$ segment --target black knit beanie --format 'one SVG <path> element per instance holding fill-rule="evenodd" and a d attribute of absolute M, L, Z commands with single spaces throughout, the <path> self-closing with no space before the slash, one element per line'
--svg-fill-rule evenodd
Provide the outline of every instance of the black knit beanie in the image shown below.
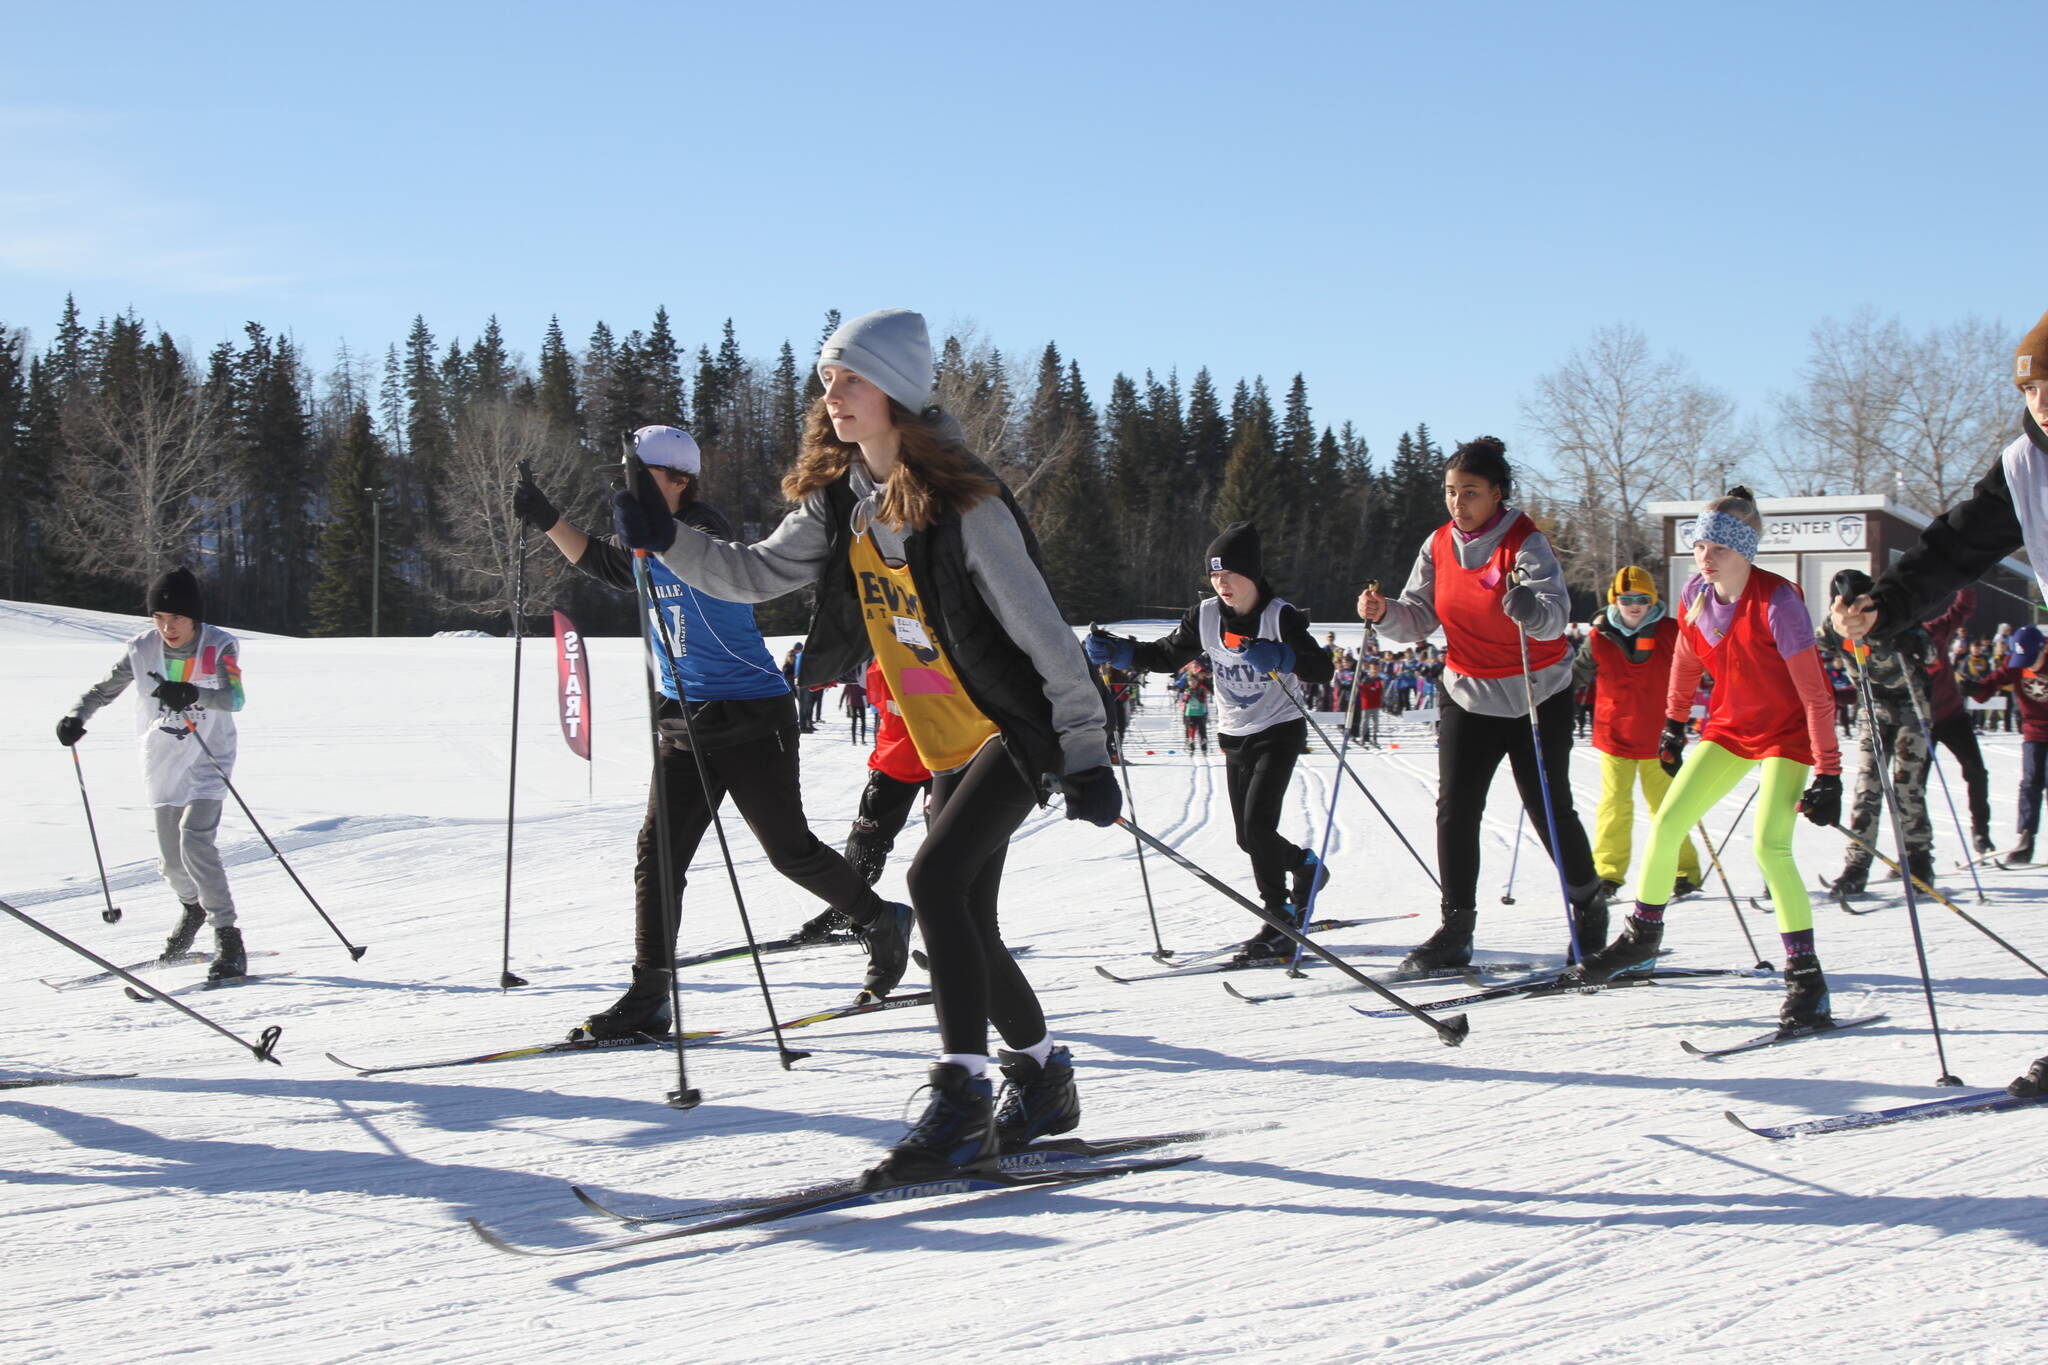
<path fill-rule="evenodd" d="M 1229 524 L 1210 544 L 1206 553 L 1207 572 L 1230 571 L 1255 580 L 1264 578 L 1261 539 L 1255 523 L 1247 521 Z"/>
<path fill-rule="evenodd" d="M 146 596 L 146 609 L 149 614 L 163 612 L 186 616 L 198 624 L 204 620 L 202 595 L 196 577 L 186 568 L 181 566 L 159 576 L 150 583 Z"/>

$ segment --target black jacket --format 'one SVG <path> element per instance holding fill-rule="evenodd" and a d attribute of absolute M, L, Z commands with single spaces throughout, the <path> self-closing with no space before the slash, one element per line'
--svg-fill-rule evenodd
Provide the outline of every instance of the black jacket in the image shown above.
<path fill-rule="evenodd" d="M 1883 572 L 1871 593 L 1879 614 L 1870 638 L 1882 641 L 1940 614 L 1956 591 L 1978 581 L 2002 559 L 2023 547 L 2023 530 L 2007 483 L 2002 452 L 1965 501 L 1939 515 L 1923 532 L 1919 543 Z M 2037 449 L 2048 451 L 2048 439 L 2028 413 L 2023 419 L 2026 434 Z"/>

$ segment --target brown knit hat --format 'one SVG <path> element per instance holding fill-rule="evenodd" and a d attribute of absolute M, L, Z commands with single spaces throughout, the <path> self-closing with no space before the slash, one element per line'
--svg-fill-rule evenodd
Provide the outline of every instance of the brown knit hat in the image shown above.
<path fill-rule="evenodd" d="M 2037 380 L 2048 380 L 2048 314 L 2044 314 L 2042 318 L 2021 340 L 2015 354 L 2014 382 L 2018 387 Z"/>

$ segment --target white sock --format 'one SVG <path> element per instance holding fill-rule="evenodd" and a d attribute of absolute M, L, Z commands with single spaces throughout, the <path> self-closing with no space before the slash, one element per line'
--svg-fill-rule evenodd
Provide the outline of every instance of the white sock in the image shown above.
<path fill-rule="evenodd" d="M 948 1063 L 958 1065 L 965 1068 L 971 1078 L 980 1078 L 986 1076 L 988 1069 L 988 1058 L 984 1055 L 974 1054 L 940 1053 L 937 1060 L 941 1063 Z"/>
<path fill-rule="evenodd" d="M 1044 1038 L 1031 1046 L 1010 1050 L 1017 1053 L 1029 1056 L 1042 1067 L 1047 1061 L 1055 1043 L 1049 1033 Z"/>

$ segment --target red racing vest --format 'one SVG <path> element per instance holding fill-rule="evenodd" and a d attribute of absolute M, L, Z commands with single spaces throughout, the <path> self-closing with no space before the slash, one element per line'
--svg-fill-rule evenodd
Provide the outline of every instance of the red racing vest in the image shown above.
<path fill-rule="evenodd" d="M 1742 758 L 1756 760 L 1780 756 L 1811 767 L 1814 763 L 1804 704 L 1772 632 L 1769 614 L 1772 597 L 1788 580 L 1758 567 L 1752 570 L 1727 632 L 1718 645 L 1710 643 L 1694 618 L 1699 612 L 1687 609 L 1684 630 L 1714 684 L 1700 735 Z M 1700 606 L 1713 589 L 1703 583 L 1693 605 Z"/>
<path fill-rule="evenodd" d="M 1598 628 L 1590 636 L 1596 669 L 1592 747 L 1601 753 L 1632 760 L 1657 759 L 1665 715 L 1670 669 L 1682 627 L 1669 616 L 1631 638 L 1625 647 Z"/>
<path fill-rule="evenodd" d="M 1517 626 L 1500 608 L 1520 546 L 1538 528 L 1526 514 L 1519 511 L 1493 553 L 1478 569 L 1466 569 L 1457 561 L 1453 526 L 1446 522 L 1432 538 L 1434 609 L 1447 637 L 1446 663 L 1455 672 L 1474 678 L 1499 678 L 1517 675 L 1523 670 Z M 1566 656 L 1567 643 L 1562 639 L 1529 642 L 1529 662 L 1532 673 L 1555 664 Z"/>

